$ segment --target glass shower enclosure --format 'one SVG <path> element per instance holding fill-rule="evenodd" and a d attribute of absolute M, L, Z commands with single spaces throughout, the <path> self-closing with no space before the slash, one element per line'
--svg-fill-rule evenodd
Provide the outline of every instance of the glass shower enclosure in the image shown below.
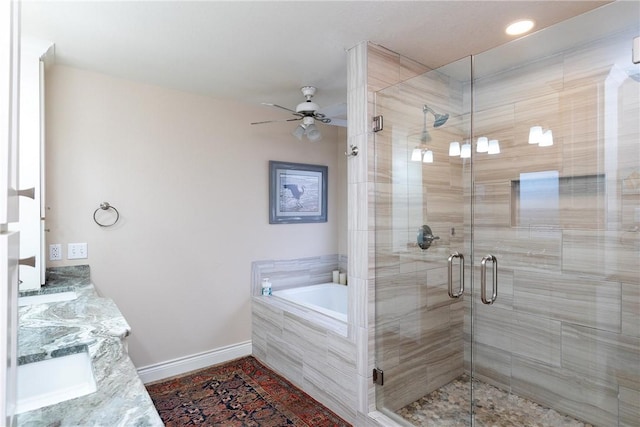
<path fill-rule="evenodd" d="M 617 2 L 492 50 L 429 72 L 375 93 L 376 115 L 384 116 L 384 129 L 375 135 L 375 274 L 376 367 L 384 372 L 384 384 L 376 387 L 377 408 L 401 424 L 423 426 L 554 425 L 640 426 L 640 65 L 632 63 L 631 41 L 640 35 L 640 2 Z"/>

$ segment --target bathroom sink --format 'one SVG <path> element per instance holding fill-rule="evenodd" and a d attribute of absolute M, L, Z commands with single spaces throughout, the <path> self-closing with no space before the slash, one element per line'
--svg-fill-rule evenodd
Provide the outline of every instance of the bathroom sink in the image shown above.
<path fill-rule="evenodd" d="M 22 296 L 18 298 L 18 306 L 23 306 L 37 304 L 42 304 L 58 302 L 74 300 L 78 297 L 75 291 L 64 291 L 66 292 L 49 293 L 33 295 L 26 296 Z"/>
<path fill-rule="evenodd" d="M 58 403 L 67 400 L 89 394 L 96 391 L 96 385 L 89 354 L 84 351 L 77 353 L 43 360 L 18 366 L 17 385 L 17 400 L 16 413 L 21 413 Z"/>

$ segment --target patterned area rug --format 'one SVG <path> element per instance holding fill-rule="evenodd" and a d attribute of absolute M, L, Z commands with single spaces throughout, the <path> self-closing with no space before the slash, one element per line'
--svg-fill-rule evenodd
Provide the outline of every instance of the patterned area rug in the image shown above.
<path fill-rule="evenodd" d="M 349 426 L 344 420 L 283 378 L 263 365 L 254 358 L 250 356 L 227 363 L 207 368 L 178 377 L 147 385 L 146 387 L 162 419 L 167 427 L 196 425 L 201 426 L 263 426 L 267 427 L 296 426 L 320 427 Z"/>

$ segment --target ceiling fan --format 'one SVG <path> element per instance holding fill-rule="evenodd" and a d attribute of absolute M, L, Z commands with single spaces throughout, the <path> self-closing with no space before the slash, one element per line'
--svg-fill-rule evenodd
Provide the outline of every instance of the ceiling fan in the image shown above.
<path fill-rule="evenodd" d="M 282 109 L 291 113 L 295 116 L 294 118 L 279 120 L 274 120 L 254 122 L 250 125 L 255 125 L 268 123 L 290 121 L 297 121 L 302 120 L 302 123 L 298 125 L 292 133 L 300 141 L 304 135 L 311 141 L 315 142 L 321 140 L 321 134 L 315 124 L 316 120 L 325 124 L 334 124 L 346 126 L 346 120 L 337 119 L 337 123 L 332 123 L 332 118 L 327 117 L 327 114 L 320 111 L 320 108 L 312 99 L 318 89 L 312 86 L 303 86 L 301 91 L 306 100 L 298 104 L 294 110 L 272 103 L 263 103 L 261 104 Z"/>

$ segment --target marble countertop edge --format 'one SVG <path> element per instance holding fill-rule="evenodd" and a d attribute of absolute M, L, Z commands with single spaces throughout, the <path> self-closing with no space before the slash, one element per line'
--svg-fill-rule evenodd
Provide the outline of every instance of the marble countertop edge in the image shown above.
<path fill-rule="evenodd" d="M 45 425 L 66 426 L 164 426 L 127 352 L 124 340 L 132 331 L 113 300 L 99 296 L 89 278 L 89 266 L 76 266 L 47 269 L 47 277 L 52 280 L 40 292 L 59 292 L 62 288 L 72 288 L 79 296 L 75 300 L 46 304 L 36 304 L 19 308 L 19 362 L 28 363 L 81 351 L 88 351 L 91 358 L 97 391 L 87 395 L 17 415 L 17 426 L 41 426 Z"/>

